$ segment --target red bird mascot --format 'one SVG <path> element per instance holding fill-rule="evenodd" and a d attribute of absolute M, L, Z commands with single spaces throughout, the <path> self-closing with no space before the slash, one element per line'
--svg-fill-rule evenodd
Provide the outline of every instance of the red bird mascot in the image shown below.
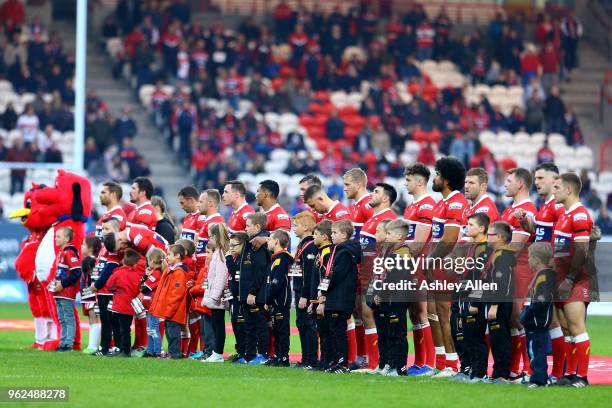
<path fill-rule="evenodd" d="M 74 238 L 71 244 L 80 250 L 85 234 L 85 224 L 91 213 L 92 201 L 91 185 L 88 179 L 60 169 L 52 187 L 34 184 L 24 197 L 24 208 L 16 211 L 9 215 L 10 218 L 21 218 L 23 225 L 30 231 L 30 235 L 23 244 L 15 263 L 16 270 L 28 286 L 30 308 L 35 321 L 35 342 L 33 347 L 54 351 L 59 345 L 60 328 L 53 294 L 47 290 L 48 284 L 55 278 L 58 249 L 55 245 L 55 230 L 64 227 L 71 227 L 74 232 Z M 76 330 L 74 348 L 79 350 L 81 339 L 78 312 L 75 306 Z"/>

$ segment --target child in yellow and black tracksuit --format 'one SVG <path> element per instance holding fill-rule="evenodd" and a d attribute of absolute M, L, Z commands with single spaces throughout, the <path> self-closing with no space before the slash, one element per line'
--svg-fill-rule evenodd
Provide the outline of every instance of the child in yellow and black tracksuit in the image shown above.
<path fill-rule="evenodd" d="M 325 220 L 318 223 L 315 227 L 313 235 L 313 243 L 317 246 L 318 250 L 315 266 L 316 270 L 312 277 L 311 285 L 313 290 L 310 304 L 308 308 L 308 312 L 311 316 L 315 316 L 320 344 L 320 360 L 315 368 L 314 365 L 311 369 L 324 370 L 332 366 L 330 350 L 329 351 L 330 339 L 328 321 L 325 319 L 323 314 L 317 314 L 316 309 L 319 303 L 318 296 L 319 288 L 321 280 L 325 277 L 326 269 L 333 247 L 331 243 L 332 238 L 331 221 Z"/>
<path fill-rule="evenodd" d="M 289 358 L 290 338 L 290 320 L 291 290 L 288 276 L 289 268 L 293 263 L 293 257 L 287 250 L 290 239 L 289 234 L 283 230 L 276 230 L 271 235 L 268 241 L 268 248 L 272 255 L 270 270 L 266 282 L 266 309 L 271 313 L 272 319 L 272 328 L 274 339 L 274 349 L 275 357 L 269 359 L 264 365 L 275 366 L 282 366 L 286 367 L 290 366 Z"/>
<path fill-rule="evenodd" d="M 325 371 L 333 373 L 348 373 L 348 351 L 347 322 L 353 310 L 356 296 L 357 282 L 357 268 L 362 258 L 362 253 L 360 243 L 352 240 L 354 229 L 352 224 L 348 219 L 332 223 L 332 238 L 334 245 L 325 269 L 325 275 L 319 287 L 320 293 L 317 314 L 322 315 L 327 322 L 330 342 L 328 348 L 332 365 Z"/>

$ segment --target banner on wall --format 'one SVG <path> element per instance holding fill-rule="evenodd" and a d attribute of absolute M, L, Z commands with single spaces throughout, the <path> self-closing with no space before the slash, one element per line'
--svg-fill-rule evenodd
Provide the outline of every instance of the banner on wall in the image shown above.
<path fill-rule="evenodd" d="M 21 243 L 30 233 L 21 224 L 9 222 L 4 220 L 0 220 L 0 281 L 5 280 L 14 280 L 19 279 L 14 267 L 15 259 L 19 253 L 20 249 Z"/>

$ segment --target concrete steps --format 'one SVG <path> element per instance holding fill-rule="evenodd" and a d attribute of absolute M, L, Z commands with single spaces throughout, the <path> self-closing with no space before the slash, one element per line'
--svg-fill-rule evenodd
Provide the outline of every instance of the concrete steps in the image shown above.
<path fill-rule="evenodd" d="M 95 89 L 97 93 L 108 105 L 111 112 L 118 115 L 123 107 L 128 105 L 132 108 L 131 115 L 138 125 L 138 133 L 134 141 L 134 146 L 145 158 L 150 167 L 154 184 L 162 188 L 169 208 L 175 213 L 181 214 L 176 198 L 179 189 L 191 181 L 191 176 L 177 162 L 176 155 L 167 145 L 161 134 L 151 121 L 147 112 L 135 98 L 134 91 L 122 80 L 115 80 L 112 76 L 112 63 L 94 44 L 90 44 L 88 48 L 87 75 L 87 88 Z"/>

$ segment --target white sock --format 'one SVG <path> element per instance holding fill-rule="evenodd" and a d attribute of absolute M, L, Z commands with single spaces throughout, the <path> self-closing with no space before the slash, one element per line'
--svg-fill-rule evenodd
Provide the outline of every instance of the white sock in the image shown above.
<path fill-rule="evenodd" d="M 45 318 L 37 317 L 35 319 L 34 317 L 35 335 L 35 342 L 40 345 L 44 344 L 45 341 L 47 337 L 47 323 Z"/>
<path fill-rule="evenodd" d="M 47 340 L 50 341 L 54 341 L 59 339 L 59 328 L 51 318 L 48 318 L 47 321 L 48 333 Z"/>
<path fill-rule="evenodd" d="M 101 323 L 94 323 L 90 325 L 89 336 L 89 341 L 88 348 L 97 350 L 99 345 L 100 338 L 101 332 Z"/>

